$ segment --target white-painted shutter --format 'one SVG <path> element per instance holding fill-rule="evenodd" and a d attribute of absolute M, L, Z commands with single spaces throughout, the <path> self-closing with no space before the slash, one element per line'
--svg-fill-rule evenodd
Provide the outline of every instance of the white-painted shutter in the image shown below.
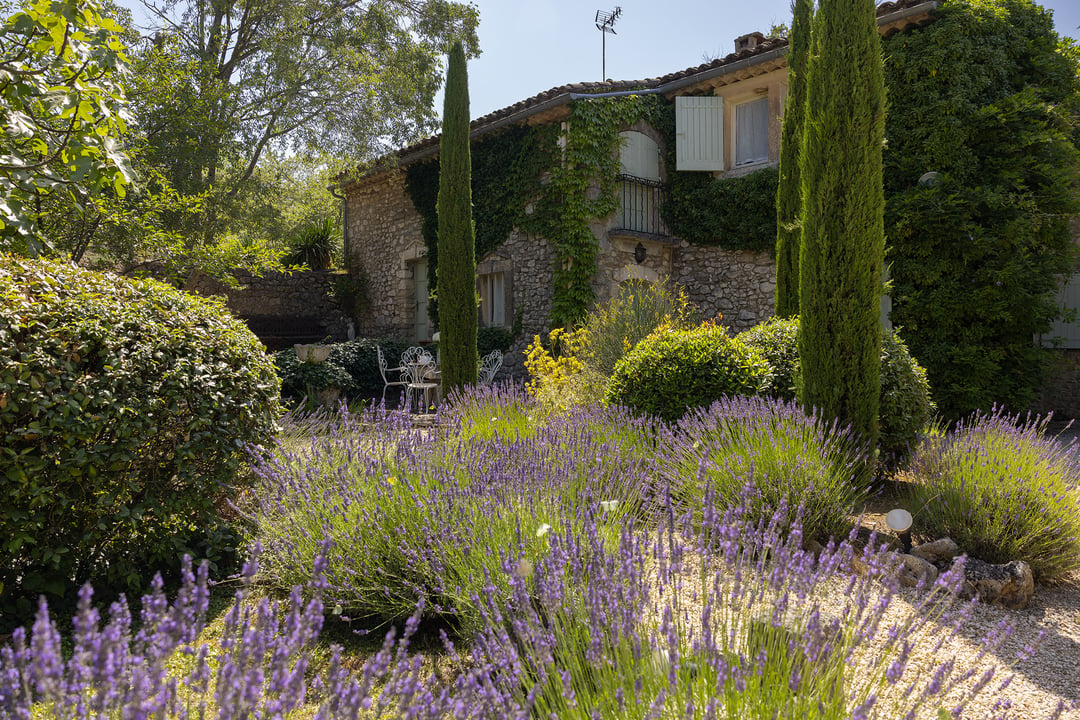
<path fill-rule="evenodd" d="M 723 97 L 676 97 L 676 169 L 682 171 L 717 171 L 724 170 L 724 146 Z"/>

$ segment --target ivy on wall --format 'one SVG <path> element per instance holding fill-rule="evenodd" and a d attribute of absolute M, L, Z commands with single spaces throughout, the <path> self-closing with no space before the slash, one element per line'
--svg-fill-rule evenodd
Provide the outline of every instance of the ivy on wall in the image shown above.
<path fill-rule="evenodd" d="M 772 250 L 775 242 L 776 169 L 770 168 L 735 179 L 717 179 L 706 173 L 674 173 L 675 106 L 658 95 L 630 95 L 617 97 L 581 99 L 572 103 L 566 124 L 535 127 L 516 126 L 487 136 L 473 144 L 473 191 L 477 259 L 500 246 L 516 227 L 549 240 L 556 250 L 551 320 L 553 326 L 571 326 L 582 319 L 595 299 L 591 282 L 597 271 L 598 242 L 590 227 L 590 221 L 610 215 L 618 209 L 619 132 L 643 119 L 664 137 L 671 189 L 664 209 L 665 221 L 676 236 L 697 244 L 735 249 Z M 408 166 L 406 185 L 414 206 L 422 218 L 422 231 L 428 251 L 429 287 L 437 287 L 437 218 L 435 206 L 440 168 L 436 159 Z M 438 327 L 437 299 L 433 295 L 428 305 L 432 322 Z"/>
<path fill-rule="evenodd" d="M 527 217 L 522 228 L 551 240 L 556 250 L 551 318 L 553 326 L 571 326 L 583 319 L 595 298 L 591 282 L 597 270 L 598 242 L 589 225 L 590 219 L 607 217 L 619 207 L 616 192 L 620 168 L 619 133 L 621 129 L 642 119 L 655 125 L 664 101 L 656 95 L 630 95 L 618 97 L 586 99 L 572 103 L 570 117 L 565 125 L 564 143 L 560 162 L 553 164 L 550 177 L 534 213 Z"/>
<path fill-rule="evenodd" d="M 675 236 L 698 245 L 717 246 L 733 250 L 774 251 L 776 238 L 776 199 L 779 177 L 778 168 L 770 166 L 740 177 L 732 178 L 716 178 L 706 173 L 670 173 L 670 187 L 668 200 L 664 207 L 665 222 Z"/>
<path fill-rule="evenodd" d="M 540 194 L 541 180 L 552 164 L 557 128 L 516 126 L 485 137 L 472 145 L 472 191 L 476 244 L 475 255 L 478 260 L 505 242 L 515 226 L 521 225 L 528 202 Z M 429 288 L 436 289 L 438 223 L 436 205 L 439 183 L 439 161 L 435 159 L 410 165 L 406 172 L 406 188 L 422 222 L 421 232 L 427 249 Z M 434 327 L 438 327 L 438 299 L 433 293 L 428 304 L 429 314 Z"/>

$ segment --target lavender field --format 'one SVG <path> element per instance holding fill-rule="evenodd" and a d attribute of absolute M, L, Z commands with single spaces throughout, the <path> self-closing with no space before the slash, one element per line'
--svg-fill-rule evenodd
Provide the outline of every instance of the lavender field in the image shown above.
<path fill-rule="evenodd" d="M 255 483 L 240 505 L 251 514 L 251 551 L 231 608 L 208 623 L 207 571 L 188 566 L 182 589 L 170 601 L 159 586 L 135 615 L 123 602 L 99 612 L 85 587 L 70 636 L 43 608 L 30 631 L 17 631 L 0 653 L 0 717 L 154 717 L 667 718 L 849 718 L 959 717 L 972 699 L 1009 718 L 1008 666 L 1032 648 L 1010 648 L 1007 622 L 974 638 L 963 622 L 975 605 L 954 598 L 963 570 L 958 566 L 927 587 L 901 592 L 886 569 L 890 558 L 883 544 L 858 540 L 851 514 L 871 491 L 863 450 L 845 430 L 807 416 L 790 403 L 757 398 L 722 401 L 674 426 L 600 406 L 553 414 L 520 390 L 504 386 L 458 397 L 431 427 L 414 427 L 407 415 L 377 410 L 290 418 L 275 447 L 252 450 Z M 976 664 L 942 650 L 957 636 L 983 648 Z M 350 639 L 341 628 L 386 634 L 381 647 Z M 339 645 L 319 638 L 328 622 Z M 426 638 L 421 653 L 409 651 L 418 636 Z"/>

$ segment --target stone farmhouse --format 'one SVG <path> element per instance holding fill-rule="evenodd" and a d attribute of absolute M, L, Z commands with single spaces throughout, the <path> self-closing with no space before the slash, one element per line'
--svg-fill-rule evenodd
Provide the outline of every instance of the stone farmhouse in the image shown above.
<path fill-rule="evenodd" d="M 575 84 L 557 87 L 474 120 L 470 131 L 473 143 L 510 126 L 566 125 L 574 103 L 627 94 L 655 94 L 676 105 L 675 153 L 669 153 L 663 134 L 642 119 L 620 129 L 619 209 L 607 216 L 589 219 L 596 244 L 596 269 L 590 287 L 598 303 L 611 298 L 623 281 L 669 279 L 683 288 L 707 318 L 718 315 L 732 331 L 742 331 L 770 317 L 773 307 L 775 264 L 770 251 L 734 250 L 688 241 L 669 232 L 659 211 L 669 182 L 675 173 L 707 173 L 714 177 L 740 177 L 778 165 L 780 130 L 787 89 L 787 40 L 754 33 L 737 38 L 734 53 L 700 66 L 646 80 Z M 419 342 L 430 341 L 428 247 L 422 235 L 423 220 L 405 186 L 409 166 L 438 156 L 439 138 L 433 137 L 403 149 L 358 176 L 342 180 L 337 190 L 344 196 L 345 253 L 352 269 L 366 275 L 369 310 L 359 320 L 358 335 L 407 337 Z M 534 336 L 550 329 L 557 252 L 551 240 L 515 227 L 498 247 L 477 258 L 477 286 L 480 297 L 480 325 L 520 329 L 506 362 L 511 374 L 522 371 L 522 351 Z M 899 0 L 878 6 L 879 32 L 888 35 L 928 21 L 937 1 Z"/>

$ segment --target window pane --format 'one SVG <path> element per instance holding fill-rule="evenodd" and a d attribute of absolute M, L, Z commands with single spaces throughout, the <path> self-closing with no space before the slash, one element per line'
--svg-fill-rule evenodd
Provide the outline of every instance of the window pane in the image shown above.
<path fill-rule="evenodd" d="M 736 165 L 768 161 L 768 98 L 764 97 L 759 99 L 738 105 L 736 109 Z"/>
<path fill-rule="evenodd" d="M 480 309 L 481 325 L 486 326 L 505 326 L 505 291 L 504 272 L 481 275 L 480 280 Z"/>

